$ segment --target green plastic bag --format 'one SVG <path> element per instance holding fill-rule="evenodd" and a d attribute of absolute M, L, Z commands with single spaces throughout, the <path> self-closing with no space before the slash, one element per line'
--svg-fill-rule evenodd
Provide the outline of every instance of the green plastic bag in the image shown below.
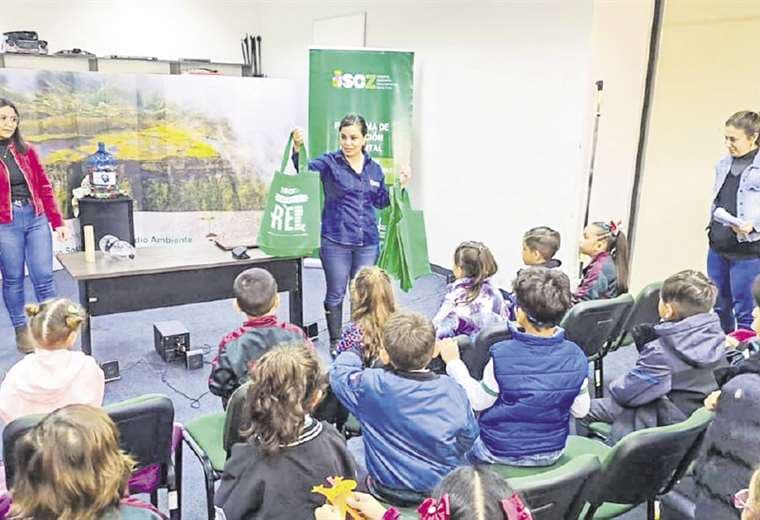
<path fill-rule="evenodd" d="M 408 192 L 396 184 L 389 188 L 390 205 L 380 217 L 380 225 L 385 227 L 385 235 L 378 265 L 382 268 L 392 277 L 399 280 L 402 290 L 407 291 L 411 289 L 416 279 L 431 272 L 429 262 L 423 212 L 412 209 Z"/>
<path fill-rule="evenodd" d="M 378 222 L 380 238 L 380 254 L 378 260 L 377 265 L 383 269 L 393 278 L 400 279 L 403 273 L 401 262 L 402 256 L 398 239 L 398 234 L 396 230 L 399 217 L 398 211 L 399 207 L 397 200 L 398 196 L 399 187 L 395 184 L 388 187 L 389 195 L 389 205 L 380 212 Z"/>
<path fill-rule="evenodd" d="M 292 140 L 291 135 L 284 151 L 280 170 L 275 172 L 269 191 L 257 241 L 260 248 L 266 253 L 273 256 L 309 256 L 315 249 L 320 247 L 321 211 L 320 205 L 321 185 L 319 173 L 308 171 L 308 156 L 304 145 L 299 155 L 299 173 L 294 175 L 285 173 L 287 167 Z"/>
<path fill-rule="evenodd" d="M 425 229 L 424 216 L 422 211 L 412 209 L 407 190 L 401 190 L 398 201 L 401 216 L 397 224 L 398 239 L 403 253 L 403 266 L 406 271 L 402 281 L 401 289 L 408 291 L 412 287 L 414 280 L 431 273 Z"/>

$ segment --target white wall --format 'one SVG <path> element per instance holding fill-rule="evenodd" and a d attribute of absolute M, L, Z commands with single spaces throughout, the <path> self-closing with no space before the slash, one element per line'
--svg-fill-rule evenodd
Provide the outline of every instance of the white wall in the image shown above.
<path fill-rule="evenodd" d="M 644 94 L 654 0 L 594 0 L 591 83 L 597 80 L 605 81 L 601 101 L 599 130 L 590 208 L 590 221 L 622 220 L 624 229 L 628 229 L 632 192 Z"/>
<path fill-rule="evenodd" d="M 760 106 L 760 68 L 755 66 L 757 49 L 760 44 L 760 2 L 744 0 L 717 2 L 709 0 L 669 0 L 665 6 L 650 125 L 642 182 L 640 212 L 632 276 L 638 286 L 666 277 L 686 267 L 705 271 L 708 243 L 705 228 L 708 222 L 715 162 L 726 153 L 723 141 L 724 122 L 729 116 L 738 110 L 758 110 Z"/>
<path fill-rule="evenodd" d="M 521 234 L 533 225 L 552 225 L 568 240 L 560 255 L 572 265 L 576 260 L 575 237 L 578 231 L 576 204 L 580 197 L 579 175 L 585 158 L 581 146 L 585 134 L 586 88 L 589 75 L 592 1 L 563 2 L 422 2 L 374 1 L 313 3 L 307 1 L 260 4 L 260 18 L 271 45 L 271 57 L 265 56 L 271 74 L 297 79 L 306 95 L 309 38 L 312 20 L 363 11 L 367 13 L 367 47 L 409 49 L 415 52 L 415 128 L 413 154 L 413 203 L 425 210 L 431 261 L 449 267 L 455 246 L 462 240 L 482 240 L 492 248 L 501 267 L 501 281 L 509 282 L 519 266 Z M 306 104 L 300 108 L 306 121 Z"/>
<path fill-rule="evenodd" d="M 414 2 L 368 0 L 321 2 L 309 0 L 238 2 L 203 0 L 156 0 L 149 2 L 45 2 L 34 0 L 10 4 L 0 22 L 0 31 L 33 27 L 51 42 L 51 49 L 81 47 L 99 54 L 142 54 L 168 58 L 205 56 L 215 60 L 240 61 L 239 38 L 245 31 L 263 34 L 263 69 L 269 76 L 296 79 L 300 91 L 299 118 L 306 127 L 308 47 L 312 42 L 313 20 L 367 12 L 366 43 L 370 47 L 409 49 L 416 52 L 416 73 L 413 202 L 426 212 L 431 262 L 447 266 L 457 242 L 470 239 L 483 240 L 492 248 L 500 264 L 503 282 L 511 279 L 520 262 L 520 237 L 529 226 L 549 224 L 561 232 L 565 242 L 559 256 L 568 264 L 568 272 L 574 272 L 583 174 L 587 157 L 585 146 L 589 132 L 589 97 L 593 84 L 591 70 L 592 0 L 509 2 L 443 0 Z"/>
<path fill-rule="evenodd" d="M 81 48 L 102 56 L 115 54 L 127 55 L 155 56 L 161 59 L 206 58 L 223 62 L 241 62 L 240 38 L 246 33 L 260 33 L 255 2 L 223 0 L 35 0 L 11 1 L 4 0 L 0 21 L 0 33 L 15 30 L 36 30 L 42 39 L 48 40 L 51 53 L 62 49 Z"/>

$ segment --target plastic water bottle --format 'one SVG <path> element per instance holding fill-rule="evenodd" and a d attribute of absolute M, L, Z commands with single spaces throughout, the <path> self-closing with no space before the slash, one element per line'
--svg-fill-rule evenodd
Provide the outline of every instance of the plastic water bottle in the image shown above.
<path fill-rule="evenodd" d="M 99 249 L 109 257 L 120 259 L 135 259 L 136 249 L 128 242 L 119 239 L 115 236 L 109 234 L 102 237 L 99 242 Z"/>

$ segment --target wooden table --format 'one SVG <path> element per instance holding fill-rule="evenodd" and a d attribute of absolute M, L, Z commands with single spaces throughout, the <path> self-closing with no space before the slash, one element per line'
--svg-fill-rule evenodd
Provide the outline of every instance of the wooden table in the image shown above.
<path fill-rule="evenodd" d="M 210 242 L 182 246 L 139 248 L 134 259 L 115 259 L 97 251 L 94 264 L 86 262 L 83 252 L 57 254 L 57 258 L 66 270 L 78 283 L 80 303 L 89 314 L 82 327 L 82 351 L 90 355 L 92 351 L 90 317 L 162 307 L 218 300 L 233 297 L 232 285 L 236 276 L 244 270 L 253 267 L 260 267 L 269 271 L 277 281 L 279 291 L 289 291 L 290 322 L 300 326 L 303 322 L 303 262 L 301 257 L 278 258 L 269 256 L 258 249 L 248 249 L 249 259 L 235 260 L 228 251 L 224 251 Z"/>

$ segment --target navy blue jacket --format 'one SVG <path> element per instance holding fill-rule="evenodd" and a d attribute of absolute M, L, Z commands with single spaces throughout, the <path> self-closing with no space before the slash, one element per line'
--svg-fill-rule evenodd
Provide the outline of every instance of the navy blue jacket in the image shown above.
<path fill-rule="evenodd" d="M 466 456 L 478 435 L 478 427 L 465 390 L 450 377 L 429 372 L 403 372 L 386 369 L 363 368 L 362 358 L 353 351 L 345 351 L 337 357 L 330 371 L 330 384 L 339 401 L 360 421 L 369 475 L 383 486 L 394 489 L 428 493 L 452 470 L 467 463 Z"/>
<path fill-rule="evenodd" d="M 570 409 L 588 375 L 588 360 L 578 345 L 564 338 L 564 330 L 559 328 L 556 334 L 550 337 L 535 336 L 513 329 L 511 339 L 499 342 L 491 347 L 495 377 L 499 387 L 499 398 L 493 406 L 482 412 L 479 418 L 481 440 L 494 456 L 515 458 L 564 450 L 569 430 Z"/>
<path fill-rule="evenodd" d="M 379 243 L 378 225 L 376 209 L 383 209 L 389 205 L 389 193 L 384 181 L 384 174 L 379 164 L 364 151 L 364 163 L 362 173 L 358 174 L 352 169 L 342 152 L 338 151 L 326 153 L 310 161 L 309 166 L 310 170 L 319 172 L 323 187 L 324 197 L 321 236 L 342 245 L 355 246 L 375 245 Z M 297 165 L 297 154 L 294 154 L 294 161 Z"/>

